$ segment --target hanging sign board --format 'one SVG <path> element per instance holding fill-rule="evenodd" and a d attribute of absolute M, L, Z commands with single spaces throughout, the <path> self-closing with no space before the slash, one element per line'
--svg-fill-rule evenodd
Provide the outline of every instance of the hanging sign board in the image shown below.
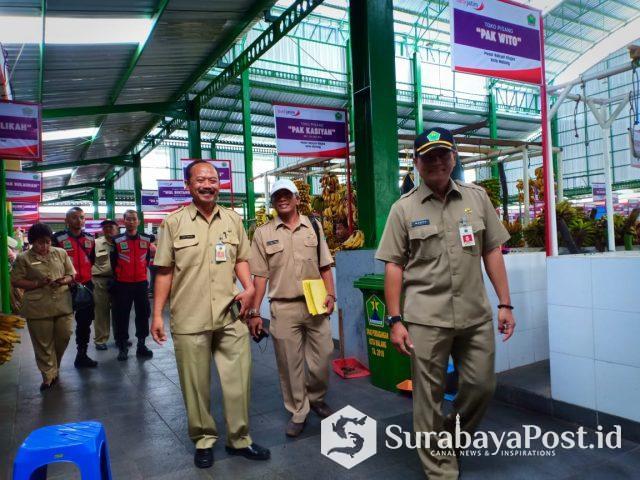
<path fill-rule="evenodd" d="M 276 129 L 276 145 L 278 155 L 283 156 L 322 158 L 345 158 L 348 153 L 347 128 L 347 115 L 344 109 L 321 108 L 282 104 L 274 104 L 274 113 Z"/>
<path fill-rule="evenodd" d="M 9 67 L 8 58 L 6 52 L 0 42 L 0 100 L 10 100 L 13 98 L 10 84 L 9 79 Z"/>
<path fill-rule="evenodd" d="M 12 202 L 41 202 L 41 189 L 42 185 L 41 174 L 37 173 L 13 171 L 6 171 L 6 179 L 7 201 Z"/>
<path fill-rule="evenodd" d="M 541 23 L 541 11 L 509 0 L 450 0 L 452 67 L 455 71 L 539 85 L 543 84 L 542 45 L 543 33 Z"/>
<path fill-rule="evenodd" d="M 31 225 L 39 220 L 39 216 L 38 203 L 12 203 L 11 205 L 13 220 L 14 225 L 19 226 Z"/>
<path fill-rule="evenodd" d="M 171 210 L 170 208 L 162 207 L 159 205 L 158 192 L 157 190 L 142 190 L 141 195 L 141 204 L 143 212 L 167 212 Z M 145 215 L 145 222 L 147 219 Z"/>
<path fill-rule="evenodd" d="M 157 180 L 158 186 L 158 206 L 178 206 L 190 203 L 192 199 L 190 193 L 186 188 L 183 180 Z"/>
<path fill-rule="evenodd" d="M 0 158 L 35 161 L 41 161 L 41 119 L 40 106 L 30 103 L 7 101 L 0 101 Z"/>
<path fill-rule="evenodd" d="M 220 183 L 220 191 L 232 191 L 232 175 L 231 160 L 207 160 L 207 162 L 211 164 L 215 167 L 218 172 Z M 186 181 L 186 167 L 192 162 L 196 159 L 182 159 L 181 161 L 184 174 Z"/>

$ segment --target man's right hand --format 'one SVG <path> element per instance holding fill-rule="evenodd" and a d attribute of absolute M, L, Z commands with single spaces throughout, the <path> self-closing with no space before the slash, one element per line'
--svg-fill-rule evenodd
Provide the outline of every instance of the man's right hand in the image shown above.
<path fill-rule="evenodd" d="M 164 329 L 164 323 L 161 315 L 157 317 L 155 315 L 150 328 L 150 332 L 154 341 L 161 346 L 167 340 L 167 336 Z"/>
<path fill-rule="evenodd" d="M 399 353 L 409 356 L 411 355 L 410 349 L 411 351 L 413 348 L 413 344 L 410 338 L 407 330 L 403 323 L 399 321 L 392 325 L 391 330 L 391 334 L 390 339 L 393 345 Z"/>
<path fill-rule="evenodd" d="M 263 328 L 263 323 L 261 317 L 256 315 L 248 319 L 247 323 L 250 333 L 252 337 L 257 338 Z"/>

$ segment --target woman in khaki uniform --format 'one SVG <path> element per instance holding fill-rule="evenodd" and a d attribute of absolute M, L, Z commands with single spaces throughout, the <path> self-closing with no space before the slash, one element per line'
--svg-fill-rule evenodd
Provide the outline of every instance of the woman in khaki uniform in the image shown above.
<path fill-rule="evenodd" d="M 27 319 L 27 324 L 34 349 L 37 365 L 43 376 L 42 390 L 50 388 L 58 379 L 60 363 L 69 341 L 72 332 L 73 316 L 72 302 L 68 285 L 72 282 L 76 272 L 65 250 L 51 246 L 53 233 L 46 224 L 36 223 L 29 229 L 28 238 L 31 248 L 17 257 L 11 275 L 12 285 L 25 290 L 22 306 L 19 313 Z"/>

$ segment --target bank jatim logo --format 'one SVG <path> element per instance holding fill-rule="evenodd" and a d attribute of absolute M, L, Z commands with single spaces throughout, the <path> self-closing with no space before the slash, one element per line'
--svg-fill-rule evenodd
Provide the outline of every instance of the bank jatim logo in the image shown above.
<path fill-rule="evenodd" d="M 377 422 L 369 416 L 350 406 L 346 406 L 321 422 L 321 453 L 335 462 L 348 469 L 352 468 L 377 453 Z"/>

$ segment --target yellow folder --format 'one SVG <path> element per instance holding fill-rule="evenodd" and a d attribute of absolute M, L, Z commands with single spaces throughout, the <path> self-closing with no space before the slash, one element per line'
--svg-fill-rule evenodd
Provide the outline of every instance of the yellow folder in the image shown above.
<path fill-rule="evenodd" d="M 327 313 L 327 308 L 323 305 L 326 299 L 327 293 L 324 283 L 322 279 L 314 279 L 312 280 L 303 280 L 302 285 L 309 313 L 313 315 L 318 315 Z"/>

